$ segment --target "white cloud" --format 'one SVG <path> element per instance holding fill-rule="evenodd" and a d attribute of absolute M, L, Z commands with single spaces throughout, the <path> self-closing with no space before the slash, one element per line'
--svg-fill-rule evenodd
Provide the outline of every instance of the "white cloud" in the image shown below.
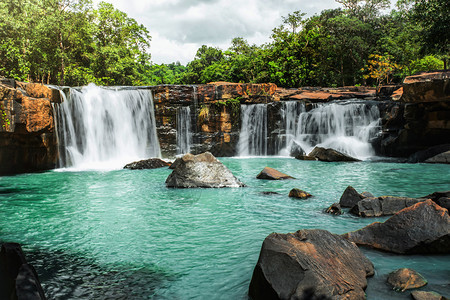
<path fill-rule="evenodd" d="M 235 37 L 243 37 L 251 43 L 261 44 L 269 41 L 272 29 L 281 24 L 281 17 L 297 10 L 301 10 L 311 16 L 325 9 L 339 7 L 335 0 L 317 0 L 313 2 L 306 0 L 249 0 L 245 1 L 233 0 L 154 0 L 147 1 L 135 0 L 106 0 L 114 5 L 118 9 L 127 13 L 131 17 L 148 28 L 152 37 L 150 52 L 155 63 L 168 63 L 178 61 L 185 64 L 193 59 L 198 48 L 204 44 L 225 49 L 229 46 L 230 41 Z M 96 5 L 101 0 L 95 0 Z"/>

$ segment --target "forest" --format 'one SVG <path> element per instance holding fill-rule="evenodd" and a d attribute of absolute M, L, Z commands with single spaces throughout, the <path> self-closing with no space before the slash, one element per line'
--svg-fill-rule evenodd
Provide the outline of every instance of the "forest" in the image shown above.
<path fill-rule="evenodd" d="M 337 0 L 343 8 L 325 10 L 308 18 L 300 9 L 283 17 L 280 25 L 273 29 L 267 43 L 253 46 L 241 37 L 234 38 L 229 48 L 225 50 L 206 45 L 200 47 L 192 61 L 185 66 L 177 62 L 169 64 L 154 64 L 151 59 L 151 36 L 149 30 L 109 3 L 102 2 L 95 7 L 91 0 L 7 0 L 0 3 L 0 76 L 13 78 L 17 80 L 50 84 L 78 86 L 92 82 L 98 85 L 198 84 L 219 81 L 259 83 L 271 82 L 283 87 L 368 85 L 372 86 L 400 82 L 403 77 L 421 71 L 446 69 L 450 51 L 450 7 L 447 0 L 399 0 L 393 9 L 389 9 L 391 2 L 387 0 Z"/>

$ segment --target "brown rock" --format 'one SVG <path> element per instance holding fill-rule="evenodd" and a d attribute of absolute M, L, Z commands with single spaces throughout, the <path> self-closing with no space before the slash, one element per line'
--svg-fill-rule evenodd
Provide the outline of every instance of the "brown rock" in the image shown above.
<path fill-rule="evenodd" d="M 124 166 L 124 169 L 129 169 L 133 170 L 140 169 L 152 169 L 165 167 L 170 166 L 170 164 L 158 158 L 149 158 L 151 159 L 143 160 L 139 161 L 130 163 Z"/>
<path fill-rule="evenodd" d="M 415 291 L 411 292 L 411 297 L 415 300 L 445 300 L 447 299 L 435 292 L 421 291 Z"/>
<path fill-rule="evenodd" d="M 27 97 L 23 97 L 22 102 L 22 114 L 19 122 L 26 124 L 26 128 L 28 132 L 37 132 L 45 130 L 48 131 L 52 131 L 54 126 L 53 119 L 53 111 L 51 103 L 48 99 L 36 99 Z"/>
<path fill-rule="evenodd" d="M 358 159 L 351 157 L 336 150 L 329 148 L 316 147 L 307 155 L 309 156 L 316 157 L 318 160 L 328 162 L 338 162 L 345 161 L 350 162 L 359 161 Z"/>
<path fill-rule="evenodd" d="M 316 158 L 311 156 L 303 155 L 298 155 L 294 157 L 299 160 L 315 161 L 319 159 Z"/>
<path fill-rule="evenodd" d="M 441 72 L 426 72 L 416 75 L 406 77 L 403 83 L 403 93 L 401 101 L 408 102 L 427 102 L 446 101 L 450 101 L 450 71 L 445 71 Z"/>
<path fill-rule="evenodd" d="M 323 296 L 332 299 L 365 299 L 364 289 L 367 285 L 366 277 L 374 274 L 373 265 L 354 244 L 347 241 L 339 236 L 324 230 L 300 230 L 294 233 L 283 234 L 275 233 L 270 234 L 263 242 L 258 262 L 254 270 L 249 289 L 249 295 L 253 300 L 264 299 L 305 299 L 304 295 L 308 292 L 310 297 L 318 297 Z"/>
<path fill-rule="evenodd" d="M 447 210 L 439 206 L 429 199 L 402 210 L 383 223 L 375 222 L 359 230 L 342 235 L 347 239 L 359 245 L 366 246 L 390 252 L 402 254 L 450 254 L 450 218 Z"/>
<path fill-rule="evenodd" d="M 341 215 L 343 213 L 341 207 L 339 203 L 334 203 L 323 212 L 334 215 Z"/>
<path fill-rule="evenodd" d="M 340 206 L 348 208 L 350 208 L 354 206 L 360 201 L 364 198 L 364 197 L 359 194 L 352 186 L 348 186 L 343 193 L 339 201 Z"/>
<path fill-rule="evenodd" d="M 418 273 L 414 270 L 406 268 L 396 270 L 388 275 L 387 281 L 392 287 L 393 285 L 394 290 L 403 292 L 408 289 L 420 288 L 420 287 L 424 286 L 428 283 L 423 276 Z"/>
<path fill-rule="evenodd" d="M 256 177 L 258 179 L 278 180 L 288 179 L 292 179 L 294 178 L 290 176 L 280 172 L 277 170 L 269 167 L 265 167 Z"/>
<path fill-rule="evenodd" d="M 411 206 L 419 202 L 425 201 L 427 199 L 419 198 L 396 197 L 390 196 L 383 196 L 379 197 L 368 197 L 361 200 L 357 202 L 355 206 L 353 206 L 349 213 L 362 217 L 377 217 L 389 215 L 392 215 L 407 207 Z"/>
<path fill-rule="evenodd" d="M 289 193 L 289 197 L 292 197 L 302 199 L 306 199 L 310 197 L 312 197 L 312 195 L 300 189 L 294 188 Z"/>

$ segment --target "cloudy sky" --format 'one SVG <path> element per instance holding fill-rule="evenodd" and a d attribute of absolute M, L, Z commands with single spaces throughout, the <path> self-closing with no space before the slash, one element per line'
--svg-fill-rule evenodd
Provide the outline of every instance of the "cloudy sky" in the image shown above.
<path fill-rule="evenodd" d="M 242 37 L 258 45 L 268 42 L 272 29 L 283 23 L 281 17 L 298 10 L 305 12 L 309 16 L 319 13 L 324 9 L 335 8 L 339 6 L 334 0 L 146 0 L 105 0 L 127 14 L 148 28 L 152 37 L 150 52 L 152 56 L 152 61 L 156 63 L 169 63 L 179 61 L 184 65 L 193 59 L 198 48 L 202 45 L 218 47 L 224 50 L 228 48 L 233 37 Z M 96 5 L 101 0 L 95 0 Z"/>

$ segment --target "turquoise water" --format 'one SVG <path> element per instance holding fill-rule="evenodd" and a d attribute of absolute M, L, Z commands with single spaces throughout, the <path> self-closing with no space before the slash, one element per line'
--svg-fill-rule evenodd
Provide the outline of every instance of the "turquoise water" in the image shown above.
<path fill-rule="evenodd" d="M 247 187 L 219 189 L 167 189 L 163 183 L 172 170 L 167 169 L 145 170 L 120 170 L 104 172 L 79 172 L 57 171 L 0 178 L 0 241 L 21 242 L 29 260 L 36 267 L 48 299 L 246 299 L 247 290 L 263 239 L 272 232 L 289 232 L 309 228 L 321 228 L 339 234 L 358 229 L 374 221 L 382 221 L 387 218 L 369 219 L 356 218 L 348 214 L 337 217 L 323 214 L 322 210 L 338 200 L 347 185 L 351 185 L 359 191 L 369 191 L 376 195 L 389 195 L 419 197 L 440 190 L 450 190 L 450 167 L 445 165 L 405 164 L 374 162 L 342 163 L 323 163 L 271 157 L 267 158 L 220 158 Z M 409 299 L 409 292 L 401 294 L 392 291 L 384 283 L 387 274 L 400 267 L 413 267 L 430 281 L 425 290 L 434 290 L 450 297 L 450 256 L 398 256 L 370 250 L 363 250 L 376 266 L 376 276 L 370 280 L 367 292 L 368 299 Z M 277 181 L 256 180 L 255 176 L 267 165 L 297 178 L 295 180 Z M 301 188 L 316 196 L 307 200 L 292 199 L 286 196 L 291 188 Z M 264 190 L 280 194 L 263 195 Z"/>

